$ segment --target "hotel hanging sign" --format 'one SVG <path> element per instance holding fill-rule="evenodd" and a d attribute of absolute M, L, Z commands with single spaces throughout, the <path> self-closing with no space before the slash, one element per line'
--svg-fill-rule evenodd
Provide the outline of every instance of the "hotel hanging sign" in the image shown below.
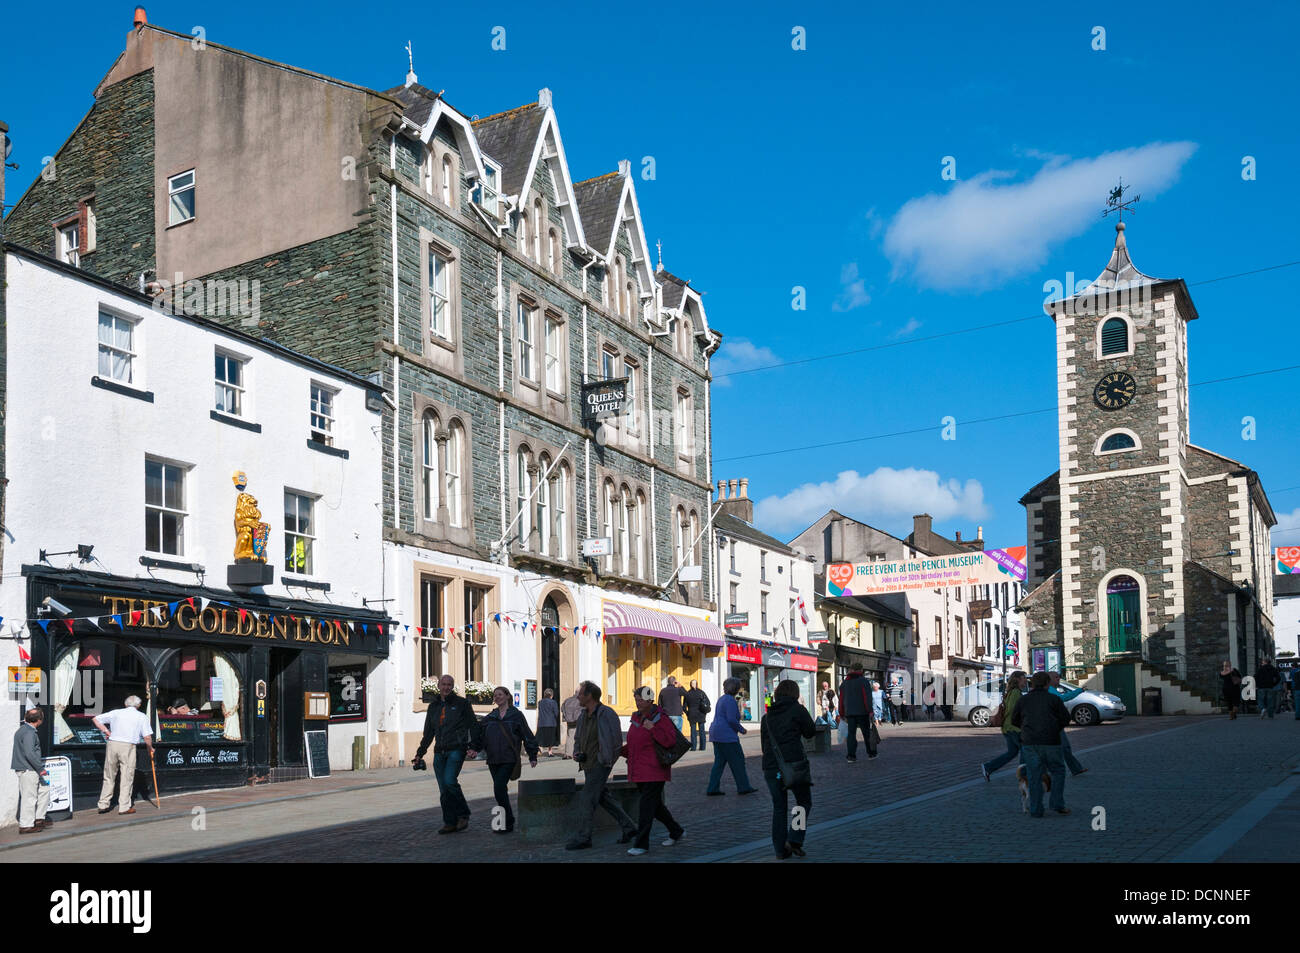
<path fill-rule="evenodd" d="M 1014 580 L 1023 581 L 1027 578 L 1026 546 L 978 552 L 970 552 L 906 560 L 832 564 L 827 567 L 826 595 L 831 597 L 854 596 L 872 596 L 957 586 L 993 584 Z"/>
<path fill-rule="evenodd" d="M 594 423 L 612 417 L 621 416 L 626 393 L 626 387 L 628 379 L 624 377 L 583 384 L 581 388 L 582 410 L 584 424 Z"/>

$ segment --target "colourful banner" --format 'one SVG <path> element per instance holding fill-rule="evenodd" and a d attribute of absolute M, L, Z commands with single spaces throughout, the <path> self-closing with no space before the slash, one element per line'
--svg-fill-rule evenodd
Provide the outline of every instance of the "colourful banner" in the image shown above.
<path fill-rule="evenodd" d="M 1027 578 L 1026 556 L 1028 547 L 1021 546 L 978 552 L 970 552 L 905 560 L 862 563 L 838 563 L 827 566 L 826 595 L 831 597 L 850 596 L 874 596 L 947 587 L 993 584 L 1014 580 L 1023 581 Z"/>
<path fill-rule="evenodd" d="M 1279 547 L 1275 550 L 1276 574 L 1300 574 L 1300 546 L 1292 546 L 1290 547 Z"/>

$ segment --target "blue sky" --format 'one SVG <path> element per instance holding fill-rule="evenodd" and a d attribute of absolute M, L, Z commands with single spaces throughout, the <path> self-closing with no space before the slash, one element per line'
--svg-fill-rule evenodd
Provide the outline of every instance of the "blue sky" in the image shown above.
<path fill-rule="evenodd" d="M 896 343 L 864 354 L 718 378 L 713 405 L 715 476 L 749 478 L 763 527 L 787 539 L 831 505 L 903 536 L 914 512 L 930 511 L 940 532 L 971 534 L 981 524 L 991 545 L 1024 543 L 1021 494 L 1058 465 L 1054 411 L 965 426 L 962 421 L 1055 407 L 1053 326 L 1041 312 L 1044 282 L 1094 278 L 1107 261 L 1115 232 L 1099 213 L 1116 174 L 1144 196 L 1126 234 L 1135 263 L 1149 275 L 1186 278 L 1201 316 L 1190 328 L 1192 383 L 1299 364 L 1293 297 L 1300 266 L 1197 286 L 1202 281 L 1297 260 L 1297 82 L 1290 43 L 1300 22 L 1294 4 L 1260 4 L 1230 15 L 1211 4 L 1002 4 L 996 14 L 966 5 L 747 4 L 716 11 L 701 4 L 593 5 L 236 4 L 148 3 L 151 22 L 347 80 L 381 89 L 403 82 L 409 38 L 419 79 L 466 113 L 484 115 L 534 100 L 540 86 L 551 87 L 574 179 L 610 172 L 621 158 L 655 157 L 656 179 L 637 183 L 648 241 L 663 240 L 665 266 L 703 289 L 711 323 L 727 337 L 716 372 Z M 124 45 L 133 5 L 69 3 L 52 23 L 45 8 L 11 6 L 0 19 L 8 44 L 0 65 L 0 112 L 16 142 L 7 198 L 13 203 L 90 106 L 92 90 Z M 1300 544 L 1300 475 L 1295 397 L 1300 370 L 1192 387 L 1192 440 L 1258 469 L 1283 527 L 1278 543 Z M 762 457 L 771 451 L 923 428 L 924 432 Z M 955 336 L 951 331 L 1036 316 L 1004 327 Z M 944 416 L 958 419 L 957 440 L 940 439 Z M 495 26 L 506 28 L 506 51 L 490 49 Z M 794 287 L 806 288 L 807 310 L 791 310 Z M 795 26 L 806 29 L 806 50 L 791 49 Z M 1241 177 L 1245 156 L 1255 157 L 1256 179 Z M 955 181 L 941 178 L 945 156 L 955 160 Z M 1246 416 L 1255 418 L 1256 439 L 1242 439 Z"/>

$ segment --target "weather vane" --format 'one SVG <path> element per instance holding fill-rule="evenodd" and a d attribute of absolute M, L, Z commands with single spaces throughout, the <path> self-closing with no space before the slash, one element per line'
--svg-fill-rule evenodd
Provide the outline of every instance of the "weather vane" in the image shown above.
<path fill-rule="evenodd" d="M 1123 213 L 1126 210 L 1135 215 L 1134 205 L 1140 200 L 1140 195 L 1135 195 L 1128 199 L 1123 198 L 1125 193 L 1130 187 L 1125 187 L 1120 177 L 1117 187 L 1111 190 L 1107 202 L 1107 207 L 1103 212 L 1103 217 L 1113 212 L 1118 213 L 1121 222 Z"/>

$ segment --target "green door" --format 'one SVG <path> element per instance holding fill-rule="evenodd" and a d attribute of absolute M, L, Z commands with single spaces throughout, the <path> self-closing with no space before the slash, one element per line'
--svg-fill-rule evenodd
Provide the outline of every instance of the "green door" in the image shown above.
<path fill-rule="evenodd" d="M 1138 713 L 1136 686 L 1136 665 L 1131 663 L 1104 665 L 1103 670 L 1103 690 L 1117 696 L 1124 702 L 1128 713 Z"/>
<path fill-rule="evenodd" d="M 1111 654 L 1139 651 L 1141 631 L 1139 621 L 1139 591 L 1134 583 L 1133 588 L 1123 588 L 1116 591 L 1114 586 L 1107 593 L 1108 649 Z M 1128 576 L 1119 578 L 1127 580 Z"/>

